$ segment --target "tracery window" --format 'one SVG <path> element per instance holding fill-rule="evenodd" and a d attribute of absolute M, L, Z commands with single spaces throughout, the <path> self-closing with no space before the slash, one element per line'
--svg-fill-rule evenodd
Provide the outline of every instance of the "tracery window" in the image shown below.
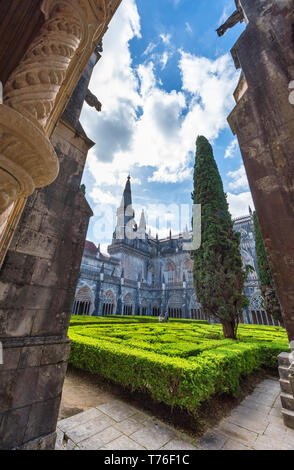
<path fill-rule="evenodd" d="M 77 293 L 73 304 L 72 313 L 74 315 L 89 315 L 94 305 L 94 297 L 91 290 L 88 286 L 83 286 Z"/>
<path fill-rule="evenodd" d="M 114 293 L 113 293 L 110 289 L 103 294 L 102 303 L 103 301 L 102 308 L 102 316 L 112 315 L 115 314 L 115 310 L 116 302 Z"/>
<path fill-rule="evenodd" d="M 131 294 L 129 292 L 124 298 L 124 306 L 123 315 L 132 315 L 133 313 L 133 303 Z"/>

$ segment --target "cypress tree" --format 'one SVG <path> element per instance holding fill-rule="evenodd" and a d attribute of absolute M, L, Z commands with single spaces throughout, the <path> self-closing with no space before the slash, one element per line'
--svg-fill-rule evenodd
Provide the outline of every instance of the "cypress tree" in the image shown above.
<path fill-rule="evenodd" d="M 253 215 L 255 234 L 255 241 L 257 258 L 259 277 L 259 285 L 262 295 L 264 299 L 264 307 L 268 314 L 278 321 L 283 322 L 281 308 L 279 300 L 277 296 L 273 281 L 264 243 L 260 228 L 259 222 L 255 211 Z"/>
<path fill-rule="evenodd" d="M 194 191 L 193 196 L 194 204 L 201 204 L 201 247 L 193 253 L 194 259 L 194 286 L 203 309 L 208 316 L 218 318 L 222 324 L 225 338 L 236 339 L 239 317 L 243 310 L 248 304 L 248 300 L 243 294 L 244 283 L 247 277 L 249 266 L 243 271 L 240 250 L 240 234 L 233 231 L 233 224 L 222 182 L 213 154 L 212 146 L 204 136 L 198 136 L 196 144 L 196 160 L 194 170 Z"/>

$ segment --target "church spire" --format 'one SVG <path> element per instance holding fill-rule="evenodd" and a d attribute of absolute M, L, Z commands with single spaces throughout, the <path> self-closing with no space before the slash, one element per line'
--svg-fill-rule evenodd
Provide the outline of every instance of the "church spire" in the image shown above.
<path fill-rule="evenodd" d="M 130 206 L 132 206 L 132 199 L 131 186 L 130 182 L 131 176 L 129 175 L 126 183 L 123 195 L 124 205 L 125 210 Z"/>
<path fill-rule="evenodd" d="M 132 219 L 136 216 L 132 207 L 132 196 L 130 180 L 131 180 L 131 176 L 129 175 L 127 179 L 127 180 L 123 194 L 124 207 L 125 215 L 125 225 Z"/>
<path fill-rule="evenodd" d="M 144 210 L 143 208 L 142 211 L 140 220 L 139 229 L 140 229 L 145 231 L 146 229 L 146 220 Z"/>
<path fill-rule="evenodd" d="M 139 227 L 138 232 L 138 238 L 142 240 L 144 240 L 146 237 L 146 220 L 144 210 L 143 208 L 141 215 Z"/>
<path fill-rule="evenodd" d="M 126 226 L 129 231 L 132 229 L 129 227 L 127 227 L 128 222 L 135 218 L 135 213 L 132 207 L 132 200 L 131 185 L 130 181 L 131 177 L 129 175 L 125 186 L 120 206 L 117 210 L 117 222 L 115 234 L 115 239 L 124 239 L 126 232 Z M 134 224 L 135 227 L 135 221 Z"/>

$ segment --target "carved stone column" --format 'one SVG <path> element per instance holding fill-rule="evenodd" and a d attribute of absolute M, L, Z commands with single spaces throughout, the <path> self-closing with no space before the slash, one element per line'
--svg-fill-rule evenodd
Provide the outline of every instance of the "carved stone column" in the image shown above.
<path fill-rule="evenodd" d="M 102 37 L 113 14 L 121 0 L 44 0 L 41 8 L 45 17 L 45 22 L 21 61 L 11 74 L 4 86 L 3 103 L 0 107 L 0 267 L 7 250 L 11 237 L 27 198 L 34 190 L 48 185 L 54 181 L 59 171 L 58 159 L 49 139 L 97 43 Z"/>
<path fill-rule="evenodd" d="M 42 5 L 45 19 L 26 53 L 4 85 L 4 104 L 0 106 L 0 264 L 8 248 L 5 263 L 0 271 L 0 340 L 3 345 L 3 362 L 0 366 L 0 449 L 54 449 L 56 424 L 70 347 L 67 331 L 89 220 L 92 213 L 80 189 L 82 175 L 88 150 L 93 146 L 93 142 L 87 138 L 79 123 L 83 98 L 72 103 L 74 111 L 69 110 L 60 118 L 98 42 L 103 35 L 120 0 L 45 0 Z M 60 164 L 60 175 L 49 187 L 38 189 L 27 201 L 27 196 L 36 188 L 49 184 L 57 175 Z M 88 84 L 95 61 L 90 63 L 83 79 Z M 75 122 L 66 119 L 65 115 L 75 116 Z M 15 28 L 19 25 L 15 16 Z"/>
<path fill-rule="evenodd" d="M 23 59 L 8 80 L 4 88 L 4 103 L 28 117 L 34 124 L 45 128 L 48 119 L 54 107 L 56 97 L 62 84 L 65 80 L 68 67 L 78 48 L 83 37 L 83 29 L 87 26 L 82 24 L 82 20 L 76 10 L 76 1 L 45 0 L 42 7 L 46 20 L 38 35 L 29 48 Z"/>

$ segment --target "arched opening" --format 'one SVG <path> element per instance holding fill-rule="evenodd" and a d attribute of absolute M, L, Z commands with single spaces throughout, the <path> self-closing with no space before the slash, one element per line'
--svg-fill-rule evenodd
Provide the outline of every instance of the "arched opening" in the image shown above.
<path fill-rule="evenodd" d="M 152 303 L 151 310 L 152 316 L 159 316 L 160 314 L 160 310 L 159 303 L 156 301 Z"/>
<path fill-rule="evenodd" d="M 132 315 L 133 313 L 133 303 L 131 294 L 129 292 L 124 298 L 124 302 L 123 315 Z"/>
<path fill-rule="evenodd" d="M 192 295 L 189 308 L 190 314 L 190 318 L 196 320 L 204 320 L 207 318 L 203 315 L 202 311 L 201 304 L 199 303 L 197 298 L 195 294 Z"/>
<path fill-rule="evenodd" d="M 168 302 L 168 313 L 169 317 L 174 318 L 182 318 L 182 315 L 183 299 L 176 295 L 172 295 Z"/>
<path fill-rule="evenodd" d="M 176 268 L 174 264 L 171 260 L 169 260 L 166 267 L 167 279 L 168 284 L 172 284 L 176 282 Z"/>
<path fill-rule="evenodd" d="M 144 297 L 144 299 L 142 299 L 141 306 L 141 312 L 142 316 L 146 316 L 147 314 L 147 301 Z"/>
<path fill-rule="evenodd" d="M 91 290 L 88 286 L 85 286 L 80 289 L 79 289 L 77 293 L 73 304 L 72 313 L 74 315 L 89 315 L 93 312 L 94 306 L 94 298 L 93 294 Z"/>
<path fill-rule="evenodd" d="M 186 258 L 183 265 L 183 274 L 185 274 L 185 277 L 188 282 L 193 282 L 193 262 L 191 258 Z"/>
<path fill-rule="evenodd" d="M 116 308 L 116 301 L 114 293 L 110 290 L 108 290 L 103 294 L 102 301 L 102 316 L 113 315 L 115 314 Z"/>
<path fill-rule="evenodd" d="M 250 299 L 249 312 L 250 310 L 251 319 L 253 324 L 266 325 L 270 325 L 281 326 L 281 323 L 265 311 L 263 305 L 263 298 L 259 292 L 255 292 L 251 297 Z"/>

